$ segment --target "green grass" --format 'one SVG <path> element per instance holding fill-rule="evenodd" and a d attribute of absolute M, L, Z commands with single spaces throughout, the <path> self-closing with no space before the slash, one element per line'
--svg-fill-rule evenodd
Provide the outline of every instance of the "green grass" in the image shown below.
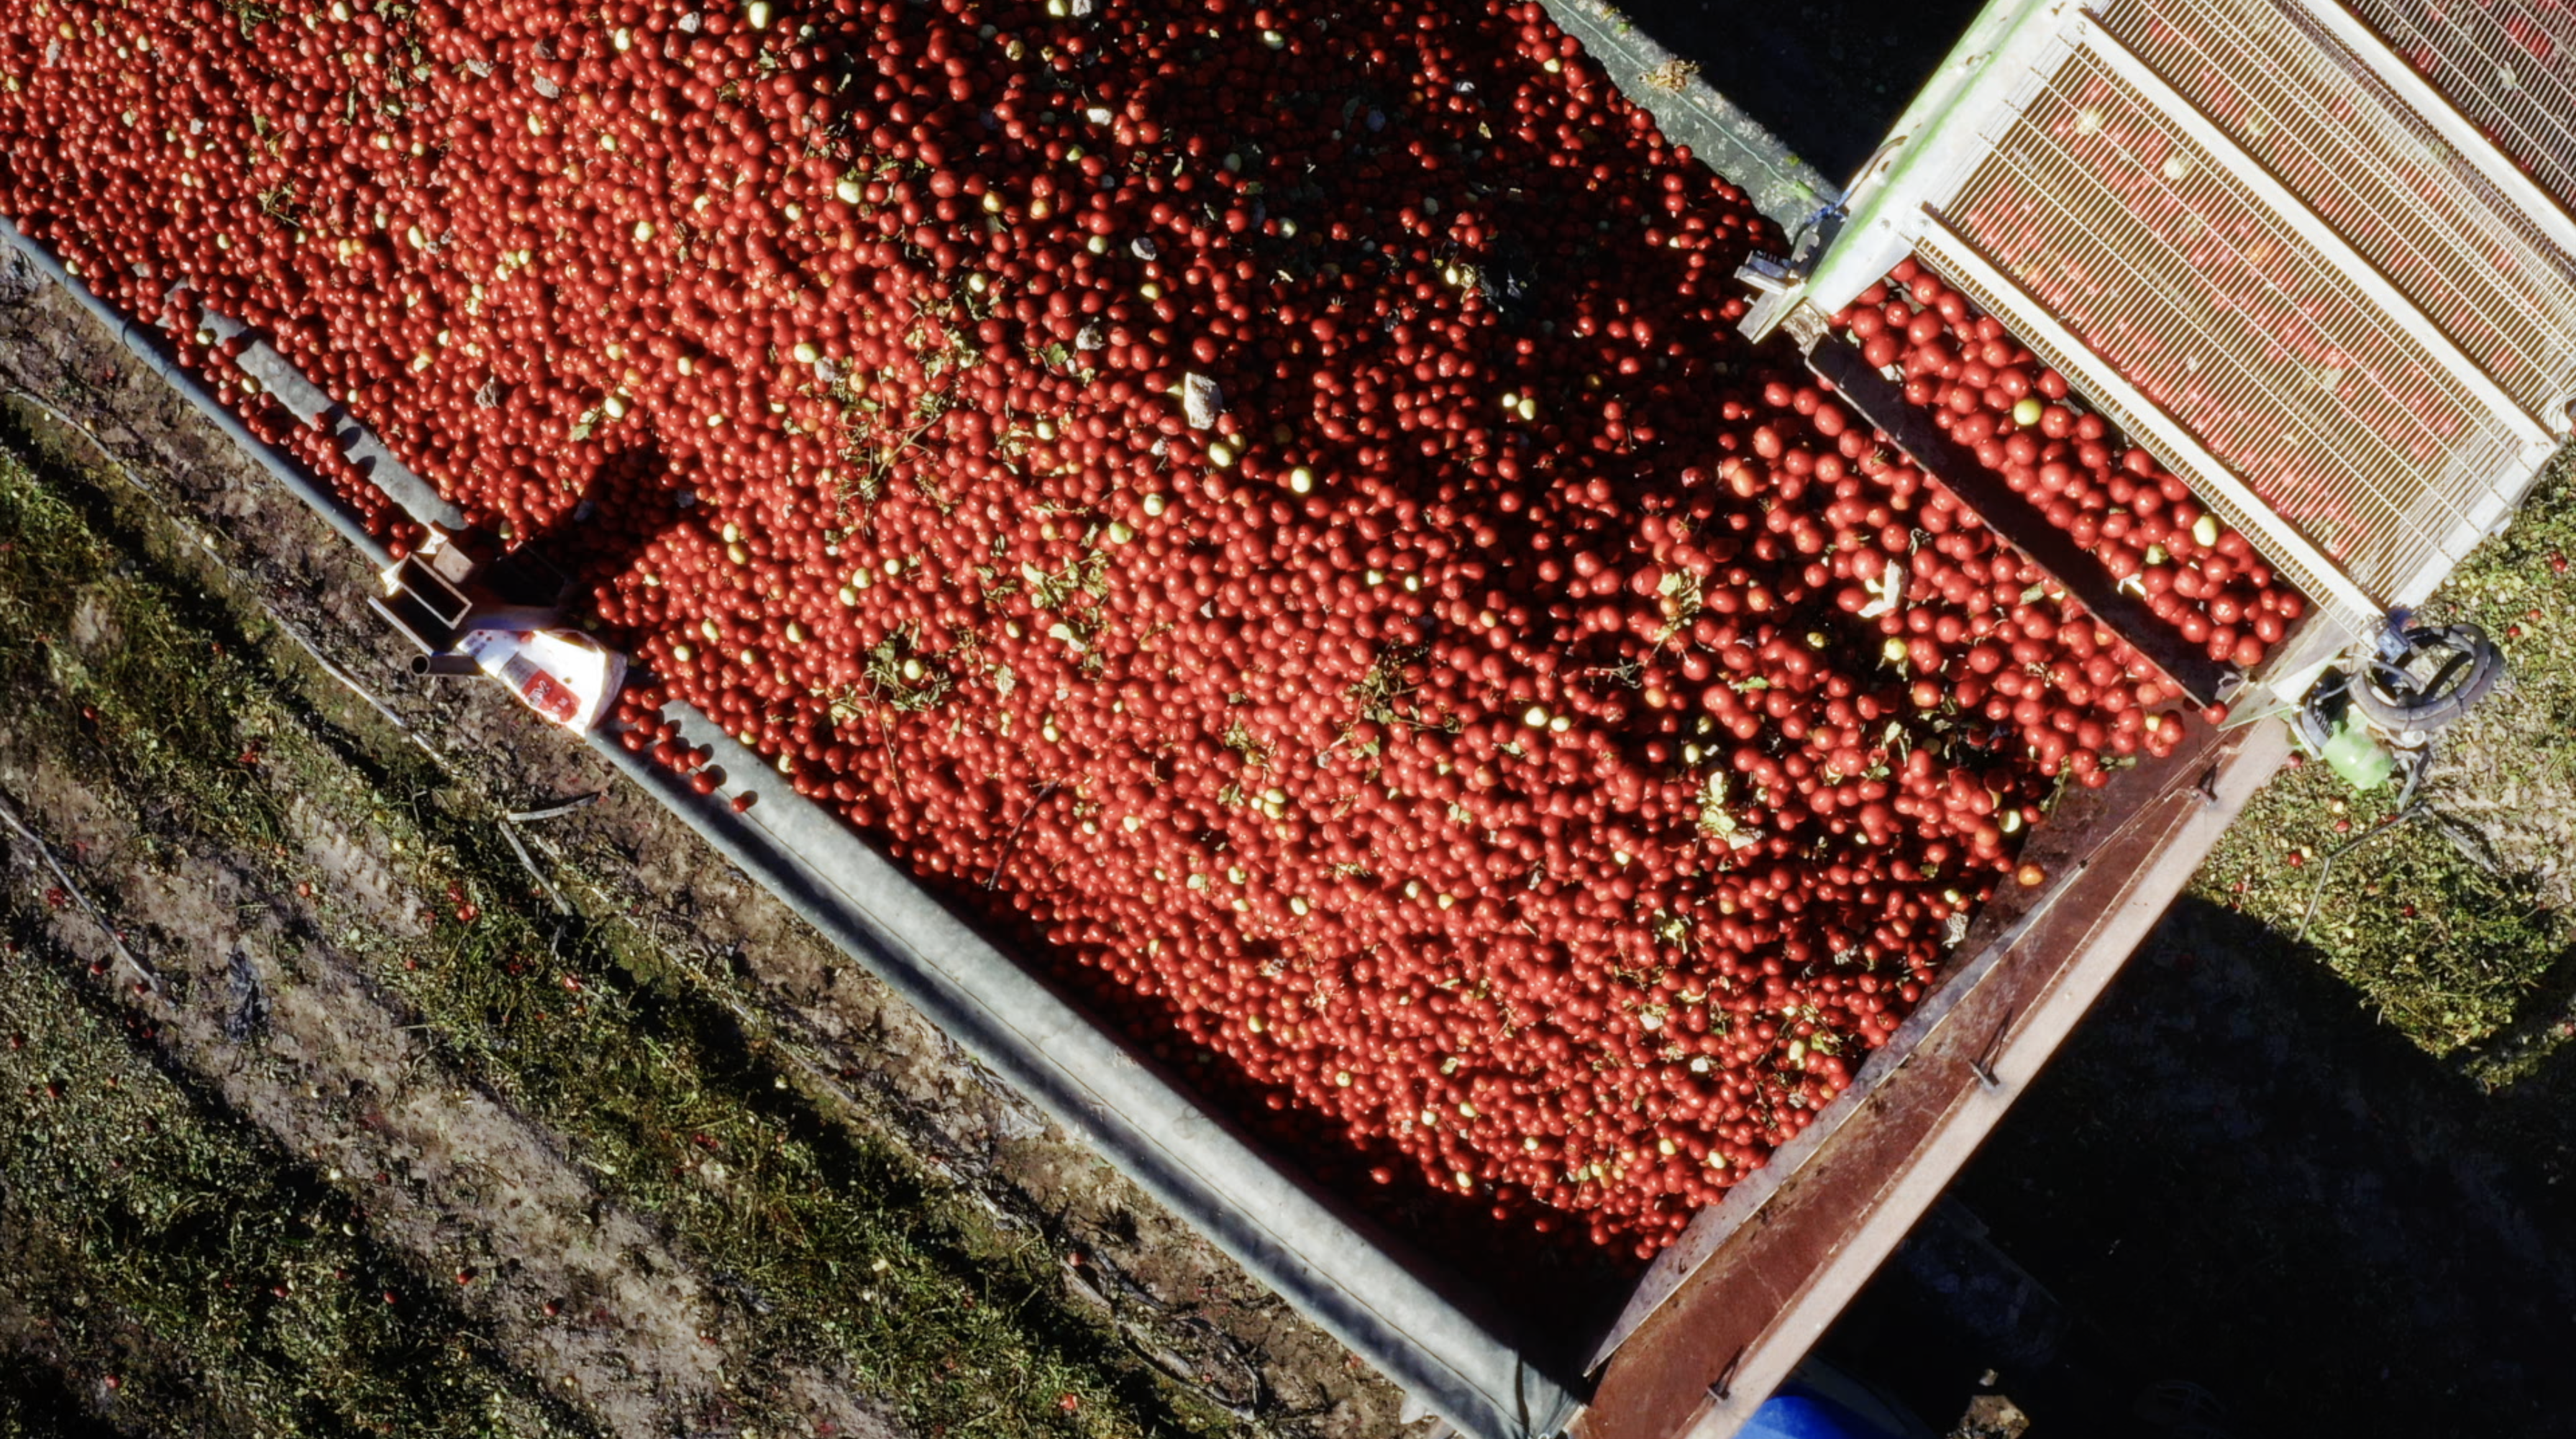
<path fill-rule="evenodd" d="M 2256 798 L 2218 847 L 2196 881 L 2196 892 L 2293 936 L 2315 904 L 2301 948 L 2354 987 L 2364 1004 L 2413 1043 L 2488 1085 L 2511 1082 L 2567 1039 L 2576 935 L 2546 872 L 2569 861 L 2566 843 L 2534 839 L 2523 807 L 2576 792 L 2576 569 L 2556 562 L 2576 553 L 2576 464 L 2561 456 L 2508 531 L 2482 546 L 2422 612 L 2427 622 L 2473 621 L 2502 643 L 2511 673 L 2506 685 L 2439 741 L 2461 765 L 2425 788 L 2427 810 L 2373 836 L 2393 812 L 2395 788 L 2356 796 L 2321 763 L 2285 773 Z M 2326 858 L 2365 834 L 2372 836 L 2327 866 Z"/>
<path fill-rule="evenodd" d="M 380 1433 L 447 1435 L 580 1433 L 585 1429 L 463 1334 L 459 1318 L 368 1239 L 347 1198 L 256 1130 L 209 1103 L 185 1079 L 163 1071 L 136 1024 L 103 993 L 115 974 L 84 984 L 73 959 L 44 943 L 37 915 L 22 907 L 0 914 L 0 1138 L 0 1293 L 9 1307 L 38 1317 L 67 1387 L 116 1385 L 115 1417 L 145 1432 Z"/>
<path fill-rule="evenodd" d="M 348 700 L 255 613 L 194 582 L 196 555 L 75 472 L 0 455 L 0 689 L 14 698 L 8 727 L 125 804 L 150 858 L 215 845 L 283 894 L 306 876 L 287 857 L 289 797 L 346 829 L 393 841 L 436 928 L 408 942 L 319 904 L 330 936 L 411 1007 L 447 1066 L 556 1132 L 608 1196 L 659 1222 L 675 1245 L 730 1282 L 724 1336 L 761 1369 L 836 1360 L 924 1434 L 1182 1434 L 1224 1429 L 1224 1416 L 1155 1378 L 1108 1329 L 1063 1299 L 1057 1257 L 1034 1236 L 1005 1230 L 842 1110 L 745 1018 L 724 977 L 697 972 L 619 916 L 558 918 L 498 835 L 497 808 Z M 293 1273 L 378 1273 L 391 1262 L 334 1228 L 345 1200 L 164 1079 L 165 1105 L 188 1111 L 204 1141 L 132 1136 L 129 1100 L 99 1101 L 97 1075 L 152 1072 L 150 1043 L 115 1028 L 96 995 L 23 959 L 11 972 L 23 1024 L 43 1024 L 76 1097 L 41 1110 L 41 1141 L 20 1137 L 30 1164 L 123 1162 L 119 1180 L 146 1214 L 200 1219 L 117 1220 L 116 1239 L 77 1241 L 48 1260 L 62 1287 L 28 1299 L 35 1313 L 67 1313 L 74 1290 L 112 1294 L 118 1323 L 149 1334 L 175 1364 L 258 1376 L 214 1387 L 288 1409 L 229 1408 L 218 1431 L 283 1434 L 316 1385 L 407 1433 L 447 1433 L 477 1414 L 424 1407 L 482 1383 L 520 1392 L 432 1340 L 475 1346 L 470 1325 L 385 1307 L 372 1280 L 237 1314 L 214 1276 L 288 1273 L 288 1252 L 320 1254 Z M 765 1429 L 801 1418 L 750 1399 L 744 1417 Z M 473 924 L 456 922 L 450 886 L 481 909 Z M 543 1421 L 514 1413 L 499 1432 L 543 1432 Z M 585 876 L 565 866 L 555 882 L 579 897 Z M 210 1226 L 207 1212 L 274 1216 Z"/>

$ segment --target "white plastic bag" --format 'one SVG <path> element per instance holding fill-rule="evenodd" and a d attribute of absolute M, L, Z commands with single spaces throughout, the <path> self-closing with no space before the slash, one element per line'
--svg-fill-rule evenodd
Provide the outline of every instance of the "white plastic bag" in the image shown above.
<path fill-rule="evenodd" d="M 470 631 L 459 640 L 456 650 L 471 657 L 482 670 L 501 680 L 517 698 L 544 718 L 580 733 L 594 727 L 622 686 L 627 659 L 586 634 L 570 630 L 527 631 L 481 628 Z"/>

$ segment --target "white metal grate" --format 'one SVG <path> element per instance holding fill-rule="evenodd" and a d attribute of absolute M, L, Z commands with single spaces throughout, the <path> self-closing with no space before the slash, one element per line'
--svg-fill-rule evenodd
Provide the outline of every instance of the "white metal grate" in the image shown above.
<path fill-rule="evenodd" d="M 1997 269 L 1958 232 L 1937 220 L 1924 236 L 1920 257 L 1981 309 L 2002 318 L 2042 362 L 2068 376 L 2114 427 L 2151 448 L 2222 521 L 2249 537 L 2268 558 L 2348 630 L 2364 633 L 2385 604 L 2376 594 L 2358 588 L 2338 564 L 2317 551 L 2301 531 L 2237 482 L 2231 471 L 2152 405 L 2142 403 L 2107 360 L 2078 337 L 2050 319 L 2020 278 Z"/>
<path fill-rule="evenodd" d="M 2333 227 L 2532 417 L 2555 413 L 2576 390 L 2576 265 L 2357 66 L 2348 65 L 2269 0 L 2112 0 L 2099 20 L 2241 149 Z"/>
<path fill-rule="evenodd" d="M 1887 160 L 1855 184 L 1844 227 L 1803 285 L 1799 302 L 1829 312 L 1847 303 L 1905 253 L 1918 253 L 2021 337 L 2255 542 L 2345 629 L 2366 633 L 2383 610 L 2419 604 L 2512 511 L 2576 412 L 2576 64 L 2576 0 L 1994 0 L 1892 132 Z"/>
<path fill-rule="evenodd" d="M 2561 0 L 2348 0 L 2350 8 L 2471 122 L 2565 207 L 2576 208 L 2576 12 Z"/>
<path fill-rule="evenodd" d="M 2487 479 L 2518 460 L 2523 438 L 2282 217 L 2268 209 L 2097 58 L 2078 52 L 2021 109 L 1991 115 L 1981 134 L 1989 154 L 1945 209 L 1969 242 L 2028 289 L 2039 304 L 2383 604 L 2436 558 L 2469 522 Z"/>

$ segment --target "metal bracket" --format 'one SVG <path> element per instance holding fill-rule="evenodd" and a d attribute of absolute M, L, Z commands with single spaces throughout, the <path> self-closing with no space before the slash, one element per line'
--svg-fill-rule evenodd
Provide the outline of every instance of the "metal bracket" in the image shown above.
<path fill-rule="evenodd" d="M 1738 323 L 1738 332 L 1755 343 L 1767 340 L 1802 303 L 1804 290 L 1801 286 L 1792 290 L 1758 294 L 1745 315 Z"/>
<path fill-rule="evenodd" d="M 1802 349 L 1811 351 L 1828 338 L 1829 317 L 1815 305 L 1805 302 L 1802 295 L 1799 301 L 1782 319 L 1782 327 Z"/>
<path fill-rule="evenodd" d="M 1788 263 L 1790 271 L 1802 280 L 1812 273 L 1815 264 L 1838 236 L 1846 218 L 1846 211 L 1840 204 L 1822 206 L 1796 233 Z"/>
<path fill-rule="evenodd" d="M 1708 1387 L 1709 1398 L 1718 1403 L 1727 1403 L 1732 1397 L 1731 1386 L 1746 1351 L 1740 1346 L 1729 1358 L 1726 1364 Z"/>
<path fill-rule="evenodd" d="M 2008 1009 L 1980 1051 L 1968 1061 L 1969 1068 L 1989 1091 L 2002 1088 L 2002 1081 L 1993 1068 L 1994 1061 L 1999 1054 L 2014 1022 L 2018 1017 L 2018 1008 Z"/>
<path fill-rule="evenodd" d="M 1795 288 L 1804 278 L 1803 273 L 1792 271 L 1786 261 L 1770 255 L 1756 253 L 1748 256 L 1735 272 L 1734 279 L 1763 295 L 1778 295 Z"/>
<path fill-rule="evenodd" d="M 394 564 L 384 573 L 385 595 L 369 597 L 369 605 L 420 651 L 414 673 L 463 672 L 440 663 L 468 631 L 476 628 L 547 629 L 560 622 L 560 602 L 571 586 L 567 577 L 531 549 L 498 552 L 489 538 L 472 531 L 457 535 L 433 527 L 430 540 Z"/>

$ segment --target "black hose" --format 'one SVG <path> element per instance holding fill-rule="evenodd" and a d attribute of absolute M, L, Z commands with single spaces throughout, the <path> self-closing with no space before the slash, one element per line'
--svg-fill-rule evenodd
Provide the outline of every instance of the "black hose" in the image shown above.
<path fill-rule="evenodd" d="M 2367 720 L 2395 734 L 2435 730 L 2454 722 L 2495 687 L 2505 671 L 2502 655 L 2479 626 L 2463 623 L 2405 630 L 2395 637 L 2404 650 L 2399 656 L 2373 656 L 2350 686 L 2349 697 Z M 2409 667 L 2426 655 L 2443 656 L 2431 678 L 2418 680 Z"/>

